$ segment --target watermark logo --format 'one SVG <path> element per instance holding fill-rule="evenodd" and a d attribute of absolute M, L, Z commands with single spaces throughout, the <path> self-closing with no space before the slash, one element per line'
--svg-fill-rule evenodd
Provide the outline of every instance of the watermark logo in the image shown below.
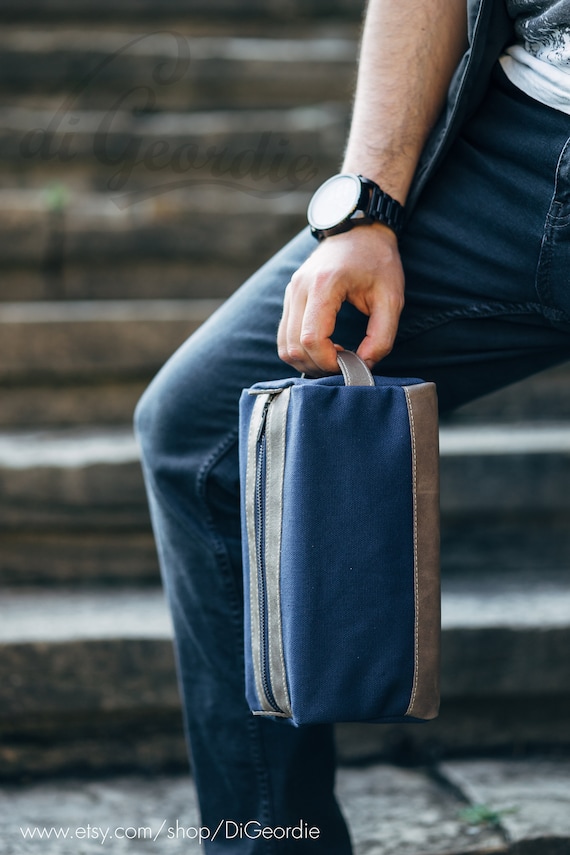
<path fill-rule="evenodd" d="M 36 826 L 20 827 L 20 835 L 25 840 L 51 841 L 70 840 L 94 841 L 102 846 L 117 840 L 151 840 L 156 843 L 158 839 L 196 841 L 201 845 L 207 842 L 238 840 L 286 840 L 291 842 L 320 840 L 321 829 L 301 819 L 295 825 L 285 826 L 268 826 L 255 819 L 240 823 L 230 819 L 221 819 L 215 828 L 202 825 L 185 825 L 177 819 L 174 824 L 168 826 L 165 818 L 158 829 L 153 829 L 150 825 L 138 826 L 134 825 L 113 827 L 88 824 L 73 828 L 69 826 Z"/>
<path fill-rule="evenodd" d="M 256 112 L 255 128 L 249 127 L 252 111 L 223 111 L 163 110 L 162 103 L 176 86 L 181 92 L 190 91 L 194 82 L 190 41 L 182 34 L 172 31 L 161 31 L 133 38 L 108 55 L 72 87 L 70 93 L 44 125 L 27 131 L 20 140 L 19 153 L 23 159 L 57 163 L 70 166 L 81 159 L 95 163 L 99 176 L 104 175 L 105 189 L 119 208 L 125 208 L 139 201 L 177 190 L 206 185 L 220 185 L 256 196 L 276 196 L 299 189 L 313 181 L 319 171 L 313 154 L 298 150 L 299 143 L 285 133 L 263 125 L 263 113 Z M 117 93 L 117 81 L 133 62 L 145 69 L 144 80 Z M 112 104 L 104 109 L 81 109 L 84 102 L 91 103 L 94 91 L 99 97 L 109 89 L 114 91 Z"/>

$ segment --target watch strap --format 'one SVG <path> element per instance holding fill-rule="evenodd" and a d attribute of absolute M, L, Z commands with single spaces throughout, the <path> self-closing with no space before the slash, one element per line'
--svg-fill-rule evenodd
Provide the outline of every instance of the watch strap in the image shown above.
<path fill-rule="evenodd" d="M 399 236 L 404 223 L 405 211 L 403 206 L 396 200 L 385 192 L 374 182 L 359 176 L 362 181 L 372 185 L 372 190 L 369 205 L 366 213 L 368 217 L 376 221 L 383 223 L 393 230 Z"/>

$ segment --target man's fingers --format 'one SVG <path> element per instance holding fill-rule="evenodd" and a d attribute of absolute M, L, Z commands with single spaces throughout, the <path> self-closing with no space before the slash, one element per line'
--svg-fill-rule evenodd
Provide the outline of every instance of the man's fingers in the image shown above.
<path fill-rule="evenodd" d="M 358 354 L 371 368 L 391 352 L 394 342 L 403 305 L 403 298 L 399 296 L 389 299 L 384 294 L 384 299 L 376 302 L 372 308 L 367 325 L 366 334 L 357 351 Z"/>
<path fill-rule="evenodd" d="M 334 332 L 337 315 L 342 303 L 341 299 L 335 299 L 333 288 L 326 294 L 315 288 L 309 294 L 305 308 L 300 337 L 300 341 L 306 352 L 321 374 L 329 374 L 338 372 L 337 351 L 331 339 Z"/>
<path fill-rule="evenodd" d="M 295 367 L 298 371 L 313 374 L 318 372 L 318 368 L 305 350 L 301 342 L 301 333 L 306 304 L 306 292 L 300 284 L 297 276 L 294 281 L 290 282 L 285 291 L 284 308 L 278 332 L 278 354 L 283 361 Z"/>
<path fill-rule="evenodd" d="M 283 310 L 278 329 L 277 338 L 278 353 L 281 359 L 285 359 L 287 352 L 287 331 L 289 315 L 289 291 L 287 287 L 284 296 Z"/>
<path fill-rule="evenodd" d="M 283 311 L 278 330 L 277 340 L 279 357 L 288 364 L 295 365 L 302 363 L 306 356 L 298 342 L 304 308 L 304 302 L 302 296 L 298 293 L 294 294 L 290 283 L 287 287 L 285 293 Z"/>
<path fill-rule="evenodd" d="M 283 312 L 278 332 L 278 350 L 280 358 L 300 371 L 315 376 L 335 373 L 338 369 L 335 346 L 330 339 L 335 327 L 337 311 L 342 303 L 341 299 L 331 301 L 331 292 L 326 288 L 312 287 L 308 278 L 296 273 L 287 287 L 285 293 Z"/>

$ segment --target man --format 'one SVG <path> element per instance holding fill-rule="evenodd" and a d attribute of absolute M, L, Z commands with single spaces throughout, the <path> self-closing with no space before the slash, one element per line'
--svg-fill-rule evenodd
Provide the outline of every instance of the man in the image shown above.
<path fill-rule="evenodd" d="M 566 0 L 468 0 L 374 0 L 370 0 L 363 36 L 353 119 L 342 171 L 352 177 L 335 180 L 319 193 L 312 216 L 319 243 L 307 229 L 251 278 L 170 360 L 139 403 L 137 424 L 161 564 L 174 621 L 181 690 L 203 822 L 214 830 L 222 819 L 290 827 L 302 820 L 321 829 L 319 838 L 296 842 L 218 837 L 209 851 L 250 853 L 305 852 L 345 855 L 351 851 L 348 833 L 333 795 L 334 759 L 332 730 L 328 727 L 296 728 L 250 715 L 244 699 L 241 564 L 238 493 L 237 414 L 239 391 L 257 381 L 289 376 L 293 368 L 316 376 L 337 371 L 336 348 L 354 349 L 379 374 L 421 377 L 436 382 L 442 411 L 570 357 L 570 43 L 570 2 Z M 344 211 L 343 191 L 358 181 L 360 212 Z"/>

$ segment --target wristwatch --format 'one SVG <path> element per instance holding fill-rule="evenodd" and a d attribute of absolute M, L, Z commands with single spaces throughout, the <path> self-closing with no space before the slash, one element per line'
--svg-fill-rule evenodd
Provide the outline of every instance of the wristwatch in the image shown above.
<path fill-rule="evenodd" d="M 348 231 L 356 225 L 378 222 L 386 225 L 399 235 L 404 221 L 404 207 L 378 186 L 374 181 L 353 173 L 342 173 L 333 176 L 323 183 L 315 192 L 309 204 L 307 215 L 312 234 L 320 240 L 326 237 Z"/>

